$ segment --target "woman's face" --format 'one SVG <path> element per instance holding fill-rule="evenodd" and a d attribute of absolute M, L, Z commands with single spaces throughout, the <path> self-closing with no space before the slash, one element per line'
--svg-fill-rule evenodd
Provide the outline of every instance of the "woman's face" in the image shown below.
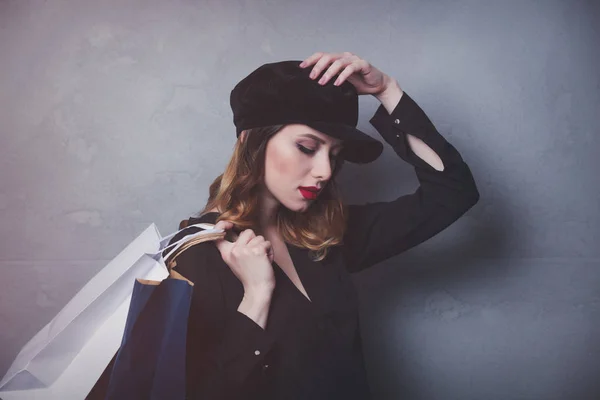
<path fill-rule="evenodd" d="M 268 191 L 267 195 L 271 195 L 280 203 L 292 211 L 304 212 L 319 195 L 312 199 L 309 193 L 301 191 L 300 187 L 316 187 L 321 190 L 327 184 L 336 165 L 336 158 L 342 149 L 343 141 L 320 132 L 303 124 L 288 124 L 271 138 L 267 144 L 265 162 L 265 177 L 264 182 Z"/>

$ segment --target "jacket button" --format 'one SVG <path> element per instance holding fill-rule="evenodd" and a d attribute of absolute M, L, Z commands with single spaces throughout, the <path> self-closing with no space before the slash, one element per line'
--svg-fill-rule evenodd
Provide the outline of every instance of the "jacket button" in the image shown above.
<path fill-rule="evenodd" d="M 253 353 L 256 355 L 260 355 L 260 351 L 258 350 L 257 350 Z"/>
<path fill-rule="evenodd" d="M 394 122 L 396 124 L 400 124 L 400 120 L 399 119 L 395 119 Z"/>

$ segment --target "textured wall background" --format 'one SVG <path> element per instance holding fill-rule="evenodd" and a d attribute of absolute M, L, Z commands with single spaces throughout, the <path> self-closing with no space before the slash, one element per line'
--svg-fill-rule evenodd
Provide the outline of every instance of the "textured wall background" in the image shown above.
<path fill-rule="evenodd" d="M 21 347 L 64 306 L 80 287 L 152 221 L 165 234 L 175 230 L 179 221 L 200 210 L 207 198 L 208 186 L 226 165 L 236 138 L 228 101 L 233 85 L 261 63 L 304 58 L 316 51 L 352 51 L 397 79 L 472 167 L 482 200 L 454 225 L 422 245 L 354 277 L 362 299 L 361 313 L 369 377 L 376 399 L 591 399 L 600 397 L 600 340 L 600 186 L 598 182 L 600 87 L 600 8 L 596 0 L 485 1 L 463 0 L 295 1 L 24 0 L 0 2 L 0 236 L 0 375 L 5 372 Z M 416 190 L 415 172 L 387 146 L 381 159 L 367 166 L 347 165 L 340 181 L 348 203 L 391 199 Z M 368 121 L 379 103 L 372 97 L 361 97 L 361 129 L 379 137 Z"/>

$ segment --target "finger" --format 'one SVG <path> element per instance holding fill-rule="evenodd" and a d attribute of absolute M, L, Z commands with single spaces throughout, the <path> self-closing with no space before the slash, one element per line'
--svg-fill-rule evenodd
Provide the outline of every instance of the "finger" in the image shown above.
<path fill-rule="evenodd" d="M 324 85 L 334 76 L 353 62 L 351 57 L 342 57 L 342 58 L 335 60 L 323 75 L 321 79 L 320 79 L 318 83 Z"/>
<path fill-rule="evenodd" d="M 215 242 L 227 241 L 227 242 L 231 243 L 234 241 L 227 240 L 231 238 L 230 232 L 233 227 L 233 223 L 225 223 L 221 222 L 217 224 L 216 223 L 214 229 L 221 230 L 223 230 L 225 234 L 223 238 L 217 239 L 215 239 Z"/>
<path fill-rule="evenodd" d="M 246 229 L 240 233 L 236 241 L 236 244 L 241 244 L 246 245 L 256 236 L 252 229 Z"/>
<path fill-rule="evenodd" d="M 223 220 L 216 223 L 214 228 L 217 229 L 223 229 L 225 230 L 230 229 L 233 227 L 233 223 L 229 221 Z"/>
<path fill-rule="evenodd" d="M 338 86 L 342 84 L 347 78 L 355 72 L 354 64 L 350 64 L 339 74 L 335 82 L 334 81 L 334 85 Z"/>
<path fill-rule="evenodd" d="M 313 79 L 319 76 L 324 69 L 332 62 L 344 56 L 340 52 L 340 54 L 325 53 L 317 62 L 310 73 L 310 77 Z"/>
<path fill-rule="evenodd" d="M 255 237 L 251 239 L 248 243 L 248 246 L 261 245 L 265 242 L 265 238 L 261 235 L 256 235 Z"/>
<path fill-rule="evenodd" d="M 365 73 L 367 73 L 368 62 L 359 59 L 358 61 L 353 61 L 351 64 L 347 65 L 345 69 L 340 73 L 338 77 L 334 83 L 334 85 L 338 86 L 342 84 L 348 77 L 355 73 L 359 71 Z"/>
<path fill-rule="evenodd" d="M 230 248 L 235 244 L 225 239 L 218 239 L 213 241 L 213 242 L 219 251 L 221 253 L 222 257 L 230 252 Z"/>
<path fill-rule="evenodd" d="M 303 68 L 304 68 L 313 64 L 325 53 L 321 52 L 317 52 L 315 53 L 314 53 L 310 56 L 304 59 L 302 63 L 299 65 Z"/>
<path fill-rule="evenodd" d="M 323 55 L 328 54 L 324 52 L 315 52 L 310 56 L 304 59 L 299 65 L 301 68 L 305 68 L 311 65 L 312 65 L 320 59 Z M 350 52 L 344 52 L 339 55 L 346 57 L 354 57 L 359 58 Z"/>
<path fill-rule="evenodd" d="M 264 246 L 265 250 L 270 251 L 272 250 L 272 245 L 270 241 L 266 241 L 262 243 L 259 245 Z"/>
<path fill-rule="evenodd" d="M 234 227 L 233 223 L 228 221 L 219 221 L 216 225 L 215 223 L 214 229 L 223 231 L 225 235 L 224 235 L 223 239 L 231 239 L 232 228 Z M 235 240 L 231 240 L 232 242 Z"/>
<path fill-rule="evenodd" d="M 274 258 L 274 250 L 270 242 L 268 241 L 260 245 L 263 247 L 266 254 L 270 261 L 272 262 Z"/>

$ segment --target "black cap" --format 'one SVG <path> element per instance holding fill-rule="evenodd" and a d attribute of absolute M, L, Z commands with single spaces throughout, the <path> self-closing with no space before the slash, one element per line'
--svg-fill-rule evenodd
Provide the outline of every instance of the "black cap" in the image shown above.
<path fill-rule="evenodd" d="M 339 86 L 332 85 L 338 75 L 333 77 L 324 85 L 320 85 L 317 80 L 309 78 L 312 67 L 300 68 L 301 59 L 263 64 L 238 83 L 231 92 L 230 103 L 233 113 L 233 121 L 236 127 L 236 134 L 238 138 L 242 130 L 272 125 L 297 123 L 306 125 L 325 134 L 342 140 L 344 144 L 340 157 L 350 162 L 361 164 L 372 162 L 379 157 L 383 150 L 383 144 L 356 128 L 358 120 L 358 96 L 355 86 L 346 80 Z"/>

